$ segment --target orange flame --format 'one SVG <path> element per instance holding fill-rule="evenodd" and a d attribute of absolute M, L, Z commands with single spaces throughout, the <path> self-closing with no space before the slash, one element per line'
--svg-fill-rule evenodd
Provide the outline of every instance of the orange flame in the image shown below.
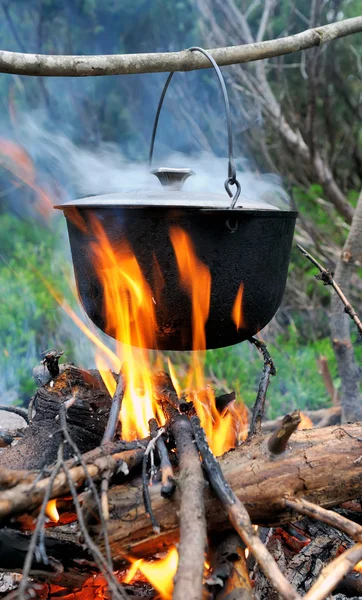
<path fill-rule="evenodd" d="M 354 566 L 353 570 L 356 571 L 357 571 L 362 573 L 362 561 L 360 561 Z"/>
<path fill-rule="evenodd" d="M 218 411 L 216 405 L 214 392 L 210 386 L 206 386 L 203 390 L 197 392 L 194 398 L 194 405 L 202 426 L 204 429 L 210 448 L 216 457 L 220 456 L 232 448 L 242 440 L 246 438 L 247 432 L 247 410 L 244 404 L 237 404 L 233 403 L 224 410 L 221 415 Z"/>
<path fill-rule="evenodd" d="M 298 426 L 298 430 L 309 429 L 313 428 L 313 423 L 311 419 L 306 415 L 302 412 L 300 412 L 301 421 L 299 425 Z"/>
<path fill-rule="evenodd" d="M 211 276 L 209 270 L 197 257 L 194 251 L 192 241 L 185 231 L 175 226 L 170 228 L 170 237 L 175 253 L 181 281 L 185 289 L 190 295 L 192 302 L 192 306 L 193 350 L 205 350 L 206 346 L 205 325 L 208 318 L 210 306 L 211 280 Z"/>
<path fill-rule="evenodd" d="M 124 374 L 126 385 L 120 417 L 122 425 L 122 437 L 126 440 L 130 440 L 145 437 L 149 434 L 148 420 L 156 417 L 160 423 L 164 422 L 161 410 L 154 400 L 151 370 L 148 353 L 145 349 L 155 344 L 156 321 L 154 301 L 151 288 L 143 276 L 141 269 L 131 248 L 125 240 L 121 241 L 116 252 L 112 247 L 100 223 L 94 219 L 92 225 L 96 240 L 92 245 L 94 264 L 103 289 L 103 308 L 106 332 L 123 341 L 122 353 L 124 362 Z M 105 367 L 103 362 L 102 373 L 106 386 L 110 386 L 109 373 L 104 379 Z M 132 342 L 142 348 L 132 348 Z M 115 386 L 111 383 L 111 391 Z"/>
<path fill-rule="evenodd" d="M 4 138 L 0 138 L 0 165 L 14 175 L 21 181 L 36 192 L 37 198 L 37 203 L 36 207 L 43 216 L 49 217 L 53 204 L 48 196 L 40 186 L 36 182 L 36 176 L 33 163 L 29 155 L 21 146 L 10 140 Z"/>
<path fill-rule="evenodd" d="M 45 513 L 49 518 L 50 520 L 54 522 L 58 522 L 60 518 L 57 508 L 56 503 L 56 499 L 53 499 L 49 501 L 48 502 L 45 509 Z"/>
<path fill-rule="evenodd" d="M 147 561 L 143 559 L 135 560 L 131 558 L 132 564 L 124 581 L 124 583 L 130 583 L 134 578 L 138 570 L 144 575 L 144 576 L 159 593 L 161 598 L 164 600 L 172 600 L 173 587 L 174 587 L 173 581 L 178 565 L 178 553 L 176 548 L 172 547 L 164 558 L 153 561 Z"/>
<path fill-rule="evenodd" d="M 123 375 L 126 383 L 120 416 L 123 440 L 131 440 L 149 436 L 148 420 L 155 417 L 161 426 L 166 421 L 161 409 L 155 401 L 150 356 L 146 348 L 154 345 L 157 325 L 153 293 L 130 246 L 125 240 L 121 240 L 116 249 L 112 246 L 99 222 L 95 218 L 91 224 L 95 240 L 92 244 L 93 262 L 103 290 L 103 314 L 106 331 L 126 343 L 117 346 L 118 356 L 111 351 L 90 328 L 85 325 L 61 296 L 53 290 L 49 283 L 45 284 L 67 313 L 96 346 L 96 364 L 110 395 L 114 395 L 116 384 L 112 371 L 119 371 L 123 362 Z M 206 342 L 205 327 L 210 307 L 211 277 L 208 269 L 195 254 L 192 242 L 188 235 L 178 227 L 172 227 L 170 233 L 177 260 L 181 280 L 192 300 L 193 347 L 204 351 L 193 352 L 187 378 L 186 388 L 189 392 L 195 387 L 199 393 L 190 392 L 211 448 L 218 457 L 233 447 L 245 437 L 247 420 L 246 407 L 241 403 L 233 403 L 221 415 L 217 410 L 213 391 L 207 385 L 204 374 L 204 362 Z M 170 360 L 168 359 L 169 370 L 177 395 L 181 396 L 183 387 Z M 155 260 L 153 264 L 154 278 L 153 285 L 164 286 L 164 280 L 158 264 Z M 156 356 L 156 366 L 163 371 L 163 356 L 159 352 Z M 137 349 L 130 345 L 136 341 L 142 347 Z M 156 289 L 155 297 L 160 298 L 159 293 Z"/>
<path fill-rule="evenodd" d="M 234 303 L 232 311 L 232 318 L 238 331 L 241 328 L 245 327 L 244 315 L 243 310 L 243 301 L 244 287 L 243 283 L 241 283 L 238 290 Z"/>

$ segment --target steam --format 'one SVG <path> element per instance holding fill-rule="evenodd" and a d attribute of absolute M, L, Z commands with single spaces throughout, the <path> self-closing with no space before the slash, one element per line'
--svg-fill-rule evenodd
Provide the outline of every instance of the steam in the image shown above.
<path fill-rule="evenodd" d="M 130 162 L 115 144 L 107 143 L 98 144 L 96 148 L 85 148 L 77 144 L 63 132 L 51 130 L 44 124 L 44 113 L 36 112 L 23 116 L 9 138 L 23 149 L 33 162 L 37 187 L 49 191 L 53 203 L 61 204 L 69 200 L 85 196 L 128 191 L 141 188 L 161 191 L 160 183 L 149 171 L 148 162 Z M 27 348 L 21 359 L 21 369 L 30 372 L 40 359 L 40 353 L 55 344 L 67 344 L 71 339 L 73 349 L 72 355 L 66 357 L 82 367 L 94 367 L 94 353 L 90 343 L 68 316 L 59 308 L 59 334 L 56 340 L 39 340 L 39 332 L 33 331 L 28 321 L 35 310 L 35 301 L 28 290 L 29 316 L 24 315 L 24 328 L 27 332 Z M 196 175 L 188 179 L 184 187 L 184 192 L 204 192 L 221 193 L 226 208 L 231 201 L 224 190 L 224 182 L 227 176 L 227 159 L 217 157 L 207 152 L 191 155 L 174 152 L 170 154 L 164 152 L 162 156 L 157 155 L 153 166 L 187 167 L 193 169 Z M 289 206 L 289 198 L 278 175 L 260 174 L 245 170 L 237 172 L 241 188 L 241 202 L 244 207 L 250 202 L 264 202 L 286 210 Z M 10 356 L 0 360 L 0 366 L 3 376 L 0 382 L 0 396 L 2 402 L 12 402 L 19 390 L 19 359 L 15 349 L 0 329 L 0 348 L 5 348 Z M 48 217 L 46 226 L 54 232 L 53 269 L 59 280 L 59 267 L 71 272 L 71 259 L 65 222 L 61 213 L 56 211 Z M 8 209 L 18 214 L 41 220 L 43 226 L 45 217 L 35 213 L 34 204 L 29 203 L 29 194 L 15 187 L 8 197 Z M 78 304 L 77 311 L 88 327 L 94 327 Z M 115 342 L 97 330 L 98 335 L 114 349 Z M 249 165 L 244 157 L 238 164 Z M 19 287 L 17 292 L 22 295 L 25 291 Z"/>
<path fill-rule="evenodd" d="M 54 187 L 55 181 L 60 192 L 59 203 L 79 197 L 98 195 L 108 193 L 125 192 L 140 188 L 156 190 L 160 190 L 160 183 L 150 172 L 147 162 L 130 162 L 115 144 L 103 143 L 93 150 L 78 146 L 66 135 L 47 130 L 42 124 L 38 114 L 25 116 L 21 127 L 15 137 L 16 141 L 23 147 L 33 160 L 40 180 L 48 186 Z M 230 202 L 224 188 L 224 182 L 227 177 L 228 168 L 227 159 L 218 157 L 206 152 L 190 156 L 177 151 L 155 159 L 153 166 L 187 167 L 193 169 L 195 176 L 189 178 L 184 187 L 185 192 L 210 192 L 224 195 L 226 208 Z M 290 204 L 289 196 L 283 187 L 281 178 L 275 174 L 260 174 L 246 170 L 238 170 L 237 176 L 241 186 L 242 206 L 246 205 L 250 202 L 266 202 L 277 207 L 287 209 Z M 248 165 L 247 161 L 243 158 L 244 167 Z"/>

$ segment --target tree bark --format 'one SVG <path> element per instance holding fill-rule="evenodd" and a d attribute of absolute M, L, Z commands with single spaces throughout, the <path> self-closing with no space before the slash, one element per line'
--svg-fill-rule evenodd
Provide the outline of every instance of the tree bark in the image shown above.
<path fill-rule="evenodd" d="M 285 508 L 285 497 L 303 498 L 325 507 L 337 506 L 346 500 L 360 497 L 361 477 L 362 473 L 361 448 L 362 426 L 358 424 L 300 431 L 294 433 L 286 451 L 277 457 L 272 457 L 267 448 L 268 435 L 261 436 L 224 455 L 219 461 L 226 479 L 238 497 L 245 505 L 254 523 L 270 526 L 294 520 L 296 516 Z M 148 517 L 143 508 L 141 483 L 133 480 L 132 484 L 111 487 L 109 494 L 109 503 L 112 508 L 108 529 L 115 560 L 120 559 L 126 554 L 145 556 L 178 541 L 178 526 L 179 494 L 178 489 L 172 499 L 163 499 L 160 494 L 160 485 L 153 485 L 150 490 L 153 511 L 161 527 L 161 534 L 154 534 Z M 227 526 L 227 517 L 213 493 L 208 489 L 205 494 L 206 506 L 206 520 L 210 531 L 221 530 Z M 95 524 L 95 534 L 98 528 Z"/>
<path fill-rule="evenodd" d="M 362 413 L 360 385 L 360 367 L 356 362 L 351 336 L 351 326 L 354 327 L 349 316 L 345 313 L 343 305 L 336 293 L 331 292 L 331 331 L 332 341 L 341 380 L 341 388 L 342 422 L 355 421 L 362 418 Z M 336 266 L 334 278 L 348 299 L 350 292 L 352 275 L 357 270 L 357 265 L 362 263 L 362 190 L 355 211 L 351 228 Z"/>
<path fill-rule="evenodd" d="M 69 408 L 67 412 L 69 431 L 80 452 L 87 452 L 100 444 L 106 426 L 111 403 L 111 399 L 101 380 L 97 371 L 89 372 L 73 367 L 69 367 L 49 383 L 40 387 L 35 395 L 33 408 L 36 412 L 31 424 L 25 431 L 24 435 L 16 445 L 4 449 L 0 455 L 0 466 L 12 469 L 39 469 L 56 461 L 60 437 L 59 408 L 61 403 L 69 403 Z M 66 458 L 70 450 L 66 449 Z"/>
<path fill-rule="evenodd" d="M 28 54 L 4 51 L 0 51 L 0 72 L 23 75 L 42 76 L 75 77 L 147 73 L 175 71 L 187 71 L 206 68 L 210 68 L 210 63 L 206 58 L 197 53 L 185 50 L 178 52 L 118 55 L 79 56 Z M 213 57 L 220 66 L 244 63 L 291 53 L 322 45 L 332 40 L 362 31 L 362 17 L 356 17 L 307 30 L 298 34 L 274 40 L 220 48 L 209 50 Z"/>

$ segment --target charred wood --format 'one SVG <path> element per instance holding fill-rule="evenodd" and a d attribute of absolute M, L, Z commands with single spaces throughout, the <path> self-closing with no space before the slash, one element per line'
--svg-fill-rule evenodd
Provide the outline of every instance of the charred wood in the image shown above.
<path fill-rule="evenodd" d="M 97 372 L 92 373 L 71 367 L 54 378 L 51 383 L 39 388 L 34 399 L 33 408 L 36 412 L 31 424 L 25 431 L 23 436 L 16 445 L 5 449 L 0 455 L 0 466 L 15 469 L 40 469 L 56 460 L 58 448 L 61 436 L 59 422 L 59 409 L 61 404 L 69 403 L 67 414 L 68 425 L 71 437 L 77 445 L 81 452 L 87 452 L 100 444 L 106 426 L 111 403 L 111 398 L 99 378 Z"/>
<path fill-rule="evenodd" d="M 296 431 L 290 441 L 287 450 L 282 454 L 271 457 L 267 447 L 268 436 L 261 436 L 260 440 L 253 440 L 230 452 L 219 459 L 224 476 L 248 511 L 253 523 L 269 526 L 290 522 L 296 517 L 286 506 L 285 498 L 304 498 L 321 506 L 328 508 L 359 497 L 362 465 L 360 460 L 362 431 L 360 423 L 343 426 Z M 124 552 L 145 556 L 161 550 L 178 540 L 178 513 L 180 505 L 180 493 L 177 488 L 171 499 L 165 500 L 160 495 L 161 484 L 155 484 L 150 489 L 153 510 L 161 528 L 160 535 L 155 535 L 143 507 L 142 496 L 142 487 L 139 481 L 133 481 L 131 485 L 113 486 L 108 494 L 113 508 L 108 525 L 110 541 L 115 559 L 120 558 Z M 228 520 L 210 489 L 206 488 L 205 493 L 207 523 L 210 532 L 227 528 Z"/>

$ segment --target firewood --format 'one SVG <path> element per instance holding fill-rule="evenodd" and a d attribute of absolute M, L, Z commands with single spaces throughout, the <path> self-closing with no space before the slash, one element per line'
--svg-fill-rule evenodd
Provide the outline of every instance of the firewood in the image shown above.
<path fill-rule="evenodd" d="M 204 496 L 204 490 L 205 484 L 198 453 L 195 446 L 190 423 L 186 415 L 180 414 L 175 407 L 178 403 L 178 399 L 170 378 L 166 373 L 160 373 L 154 378 L 156 399 L 162 406 L 168 424 L 174 437 L 178 454 L 179 472 L 177 483 L 180 491 L 179 524 L 180 532 L 178 568 L 174 580 L 173 600 L 202 600 L 202 584 L 206 545 L 206 530 Z"/>
<path fill-rule="evenodd" d="M 111 404 L 111 399 L 97 373 L 83 371 L 74 367 L 70 367 L 55 378 L 50 383 L 39 388 L 36 393 L 33 406 L 36 412 L 31 425 L 25 431 L 24 435 L 15 446 L 4 449 L 0 455 L 0 467 L 16 469 L 38 469 L 55 462 L 60 439 L 59 422 L 59 408 L 62 403 L 73 403 L 68 411 L 68 424 L 71 435 L 81 452 L 86 452 L 100 444 L 106 425 Z"/>
<path fill-rule="evenodd" d="M 253 523 L 271 526 L 292 521 L 296 516 L 286 506 L 286 498 L 302 498 L 328 508 L 359 497 L 361 493 L 360 484 L 362 469 L 360 458 L 362 429 L 359 423 L 342 426 L 296 431 L 290 441 L 287 450 L 282 454 L 271 457 L 267 447 L 268 436 L 261 436 L 260 440 L 255 439 L 224 455 L 219 460 L 225 478 L 236 494 L 241 499 L 249 513 Z M 160 494 L 161 484 L 155 484 L 150 489 L 153 510 L 162 530 L 159 535 L 153 534 L 148 517 L 145 513 L 142 500 L 142 486 L 138 480 L 128 484 L 112 486 L 109 493 L 110 503 L 113 508 L 108 526 L 110 540 L 115 561 L 126 553 L 143 557 L 163 549 L 178 540 L 178 514 L 180 503 L 180 494 L 178 488 L 171 499 L 163 499 Z M 205 493 L 207 523 L 210 531 L 224 528 L 228 522 L 225 512 L 220 509 L 218 502 L 210 490 L 206 488 Z"/>

